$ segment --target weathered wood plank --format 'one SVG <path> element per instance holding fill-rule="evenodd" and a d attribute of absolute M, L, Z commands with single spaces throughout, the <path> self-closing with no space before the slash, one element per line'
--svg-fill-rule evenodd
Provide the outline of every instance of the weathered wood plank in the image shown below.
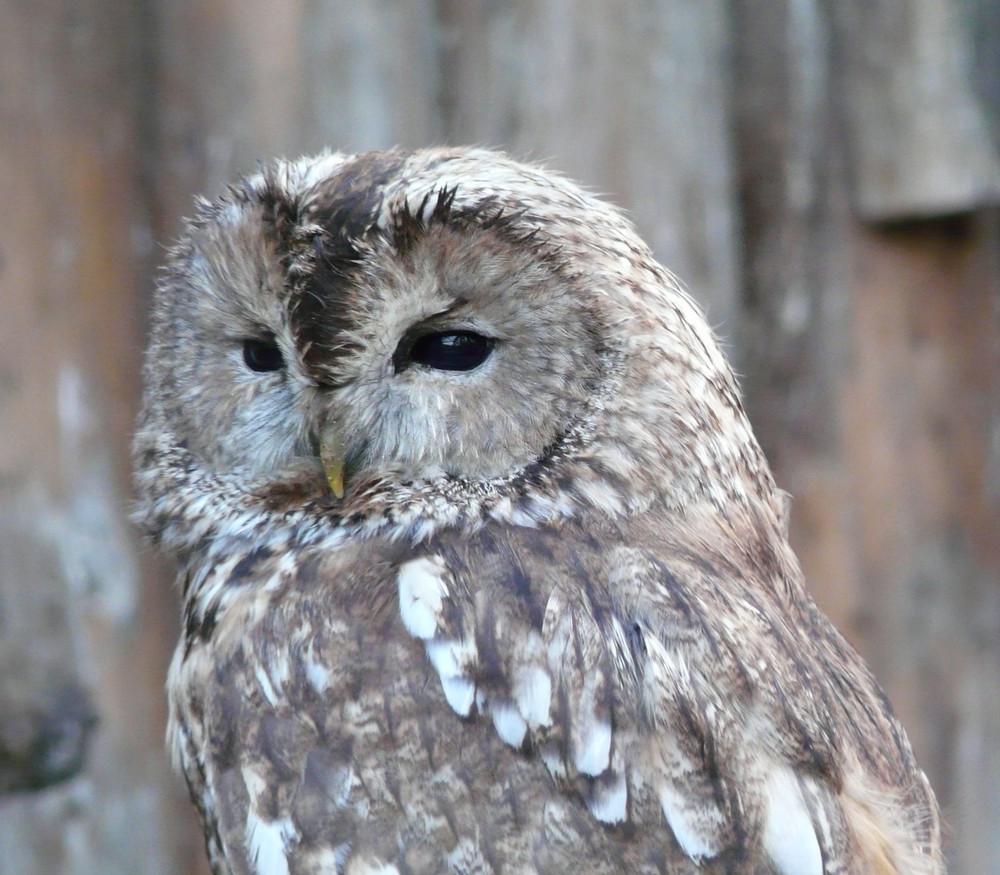
<path fill-rule="evenodd" d="M 839 411 L 844 438 L 845 477 L 851 485 L 854 547 L 860 584 L 864 587 L 863 646 L 887 687 L 949 815 L 953 872 L 1000 871 L 1000 810 L 998 806 L 1000 719 L 1000 500 L 987 486 L 995 401 L 1000 395 L 1000 283 L 995 254 L 1000 248 L 996 226 L 972 215 L 881 231 L 859 228 L 852 252 L 851 366 L 843 383 Z"/>
<path fill-rule="evenodd" d="M 997 202 L 1000 197 L 1000 161 L 990 123 L 976 92 L 971 6 L 956 0 L 848 0 L 831 4 L 839 51 L 844 58 L 841 101 L 849 137 L 853 190 L 857 209 L 866 219 L 887 221 L 954 213 Z"/>
<path fill-rule="evenodd" d="M 58 788 L 0 799 L 0 870 L 27 875 L 81 875 L 96 872 L 173 873 L 187 868 L 189 837 L 179 826 L 189 819 L 183 794 L 162 756 L 164 713 L 163 681 L 176 614 L 168 584 L 151 572 L 141 578 L 137 545 L 126 519 L 129 490 L 128 438 L 136 400 L 140 342 L 136 291 L 148 275 L 149 246 L 139 159 L 147 26 L 141 7 L 133 3 L 47 0 L 34 4 L 0 1 L 0 179 L 7 218 L 0 227 L 0 295 L 4 314 L 0 326 L 0 498 L 5 510 L 5 543 L 18 545 L 0 552 L 0 629 L 6 649 L 21 647 L 24 660 L 39 660 L 42 668 L 24 674 L 59 688 L 67 677 L 88 689 L 99 718 L 81 775 Z"/>
<path fill-rule="evenodd" d="M 215 194 L 237 174 L 254 171 L 261 160 L 280 155 L 300 155 L 328 148 L 347 151 L 417 145 L 436 140 L 440 129 L 438 105 L 437 27 L 432 0 L 340 0 L 320 4 L 296 0 L 256 0 L 252 2 L 172 0 L 156 5 L 157 92 L 155 185 L 159 232 L 171 237 L 178 217 L 189 213 L 194 193 Z"/>

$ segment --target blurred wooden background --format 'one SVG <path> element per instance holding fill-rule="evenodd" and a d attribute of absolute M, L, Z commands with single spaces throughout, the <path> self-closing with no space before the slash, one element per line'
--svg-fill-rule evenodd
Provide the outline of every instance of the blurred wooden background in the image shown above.
<path fill-rule="evenodd" d="M 752 418 L 782 486 L 794 495 L 792 537 L 817 598 L 868 659 L 890 692 L 946 811 L 953 873 L 1000 873 L 1000 34 L 1000 5 L 989 0 L 577 0 L 0 0 L 0 779 L 0 874 L 63 875 L 202 872 L 200 835 L 163 753 L 163 678 L 175 634 L 177 605 L 167 572 L 128 529 L 128 441 L 137 400 L 146 308 L 154 270 L 196 192 L 216 193 L 225 180 L 269 155 L 445 142 L 489 144 L 548 162 L 625 205 L 659 256 L 703 302 L 743 376 Z M 49 789 L 29 789 L 78 771 Z"/>

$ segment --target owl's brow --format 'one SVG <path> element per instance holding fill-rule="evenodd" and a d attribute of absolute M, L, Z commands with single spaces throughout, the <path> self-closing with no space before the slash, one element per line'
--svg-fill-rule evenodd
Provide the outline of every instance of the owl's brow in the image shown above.
<path fill-rule="evenodd" d="M 450 316 L 465 307 L 470 303 L 468 298 L 460 296 L 455 296 L 451 304 L 440 311 L 431 315 L 421 322 L 436 321 Z"/>

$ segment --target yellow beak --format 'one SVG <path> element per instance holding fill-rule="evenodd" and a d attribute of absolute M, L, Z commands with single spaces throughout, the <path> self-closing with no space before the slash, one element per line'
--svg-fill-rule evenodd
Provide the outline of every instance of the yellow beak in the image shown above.
<path fill-rule="evenodd" d="M 336 498 L 341 499 L 344 495 L 344 443 L 339 430 L 330 422 L 323 429 L 319 448 L 321 461 L 327 481 L 331 491 Z"/>

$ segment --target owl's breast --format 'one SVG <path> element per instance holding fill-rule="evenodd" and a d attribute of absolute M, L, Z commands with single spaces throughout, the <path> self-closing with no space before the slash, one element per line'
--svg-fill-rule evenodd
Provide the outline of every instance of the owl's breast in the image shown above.
<path fill-rule="evenodd" d="M 214 569 L 227 583 L 210 582 L 205 591 L 218 601 L 213 619 L 179 646 L 170 678 L 172 745 L 231 871 L 255 871 L 252 860 L 281 851 L 304 872 L 328 859 L 341 872 L 350 860 L 377 862 L 414 872 L 564 871 L 568 861 L 584 872 L 618 872 L 625 861 L 677 859 L 680 873 L 689 862 L 667 829 L 656 828 L 638 845 L 631 837 L 647 817 L 658 825 L 663 817 L 653 787 L 633 786 L 626 817 L 596 818 L 595 806 L 615 806 L 616 778 L 602 780 L 576 767 L 610 774 L 610 698 L 610 662 L 599 666 L 587 691 L 548 668 L 541 644 L 547 604 L 555 610 L 555 579 L 529 573 L 505 540 L 488 537 L 476 551 L 460 539 L 414 549 L 400 546 L 299 556 L 295 564 L 262 554 Z M 475 554 L 476 576 L 464 573 Z"/>

